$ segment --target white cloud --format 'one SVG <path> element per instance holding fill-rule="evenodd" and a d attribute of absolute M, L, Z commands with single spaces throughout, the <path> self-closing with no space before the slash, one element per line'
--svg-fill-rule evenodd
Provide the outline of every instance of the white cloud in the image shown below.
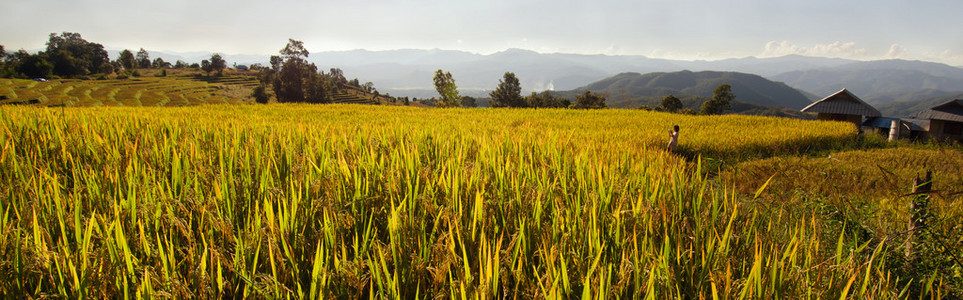
<path fill-rule="evenodd" d="M 765 46 L 764 52 L 758 56 L 763 57 L 774 57 L 797 54 L 795 55 L 815 56 L 830 57 L 853 58 L 863 57 L 867 55 L 867 50 L 863 48 L 858 48 L 855 42 L 842 42 L 838 41 L 828 44 L 818 44 L 811 47 L 806 47 L 793 44 L 788 41 L 783 41 L 779 42 L 773 41 L 769 41 Z"/>
<path fill-rule="evenodd" d="M 890 48 L 886 55 L 886 58 L 893 59 L 897 59 L 906 56 L 907 52 L 908 52 L 906 48 L 899 44 L 893 44 Z"/>
<path fill-rule="evenodd" d="M 938 53 L 924 52 L 922 56 L 924 60 L 927 60 L 940 62 L 955 66 L 959 66 L 963 67 L 963 53 L 955 52 L 948 49 Z"/>

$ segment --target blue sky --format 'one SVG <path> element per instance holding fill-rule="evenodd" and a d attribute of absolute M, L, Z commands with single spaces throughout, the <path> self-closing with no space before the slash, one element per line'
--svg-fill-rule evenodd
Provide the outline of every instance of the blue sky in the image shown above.
<path fill-rule="evenodd" d="M 481 1 L 431 0 L 251 1 L 247 0 L 223 1 L 187 0 L 153 1 L 125 0 L 0 0 L 0 42 L 8 51 L 43 48 L 50 32 L 79 32 L 86 39 L 109 47 L 183 52 L 210 51 L 231 54 L 274 54 L 291 38 L 302 40 L 311 52 L 336 50 L 447 49 L 487 54 L 517 47 L 545 53 L 626 54 L 675 59 L 718 59 L 749 56 L 768 57 L 795 54 L 865 60 L 892 58 L 934 61 L 963 67 L 963 0 L 898 1 L 894 0 L 856 1 L 809 0 L 805 1 L 760 0 L 703 1 L 687 0 L 651 0 L 551 1 L 497 0 Z"/>

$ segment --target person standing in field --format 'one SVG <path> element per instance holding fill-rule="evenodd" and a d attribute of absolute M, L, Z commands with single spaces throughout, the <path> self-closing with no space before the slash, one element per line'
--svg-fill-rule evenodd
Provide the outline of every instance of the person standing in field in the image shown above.
<path fill-rule="evenodd" d="M 677 147 L 678 142 L 679 130 L 680 129 L 678 125 L 674 125 L 673 129 L 668 130 L 670 138 L 667 148 L 668 152 L 675 152 Z"/>

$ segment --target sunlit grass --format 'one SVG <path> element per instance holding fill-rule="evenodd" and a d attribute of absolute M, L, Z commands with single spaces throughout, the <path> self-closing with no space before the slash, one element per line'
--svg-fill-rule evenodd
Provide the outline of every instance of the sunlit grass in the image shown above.
<path fill-rule="evenodd" d="M 680 145 L 686 155 L 705 155 L 734 160 L 804 152 L 849 142 L 855 130 L 841 123 L 737 116 L 701 117 L 634 111 L 443 109 L 341 105 L 245 105 L 172 108 L 60 108 L 0 107 L 0 196 L 0 225 L 6 234 L 0 237 L 0 294 L 19 295 L 112 298 L 130 297 L 385 298 L 711 298 L 898 298 L 915 286 L 938 298 L 952 290 L 940 275 L 906 282 L 887 263 L 893 251 L 888 243 L 867 241 L 852 232 L 835 227 L 817 208 L 769 206 L 704 177 L 699 161 L 663 152 L 670 125 L 682 126 Z M 744 130 L 766 134 L 737 135 Z"/>

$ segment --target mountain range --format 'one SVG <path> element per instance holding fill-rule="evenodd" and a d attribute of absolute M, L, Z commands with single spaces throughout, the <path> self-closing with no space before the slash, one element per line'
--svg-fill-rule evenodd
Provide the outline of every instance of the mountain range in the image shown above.
<path fill-rule="evenodd" d="M 678 72 L 659 72 L 643 74 L 637 73 L 624 73 L 601 80 L 575 90 L 577 92 L 586 90 L 607 93 L 609 97 L 610 106 L 619 107 L 637 107 L 641 105 L 647 105 L 654 106 L 659 105 L 661 99 L 669 94 L 683 96 L 696 96 L 705 99 L 712 97 L 714 89 L 722 84 L 729 84 L 738 101 L 762 106 L 785 107 L 798 110 L 810 104 L 811 100 L 797 90 L 783 83 L 771 81 L 755 74 L 732 72 L 701 71 L 701 72 L 682 71 Z"/>
<path fill-rule="evenodd" d="M 309 60 L 318 64 L 321 69 L 341 68 L 347 78 L 359 78 L 362 82 L 371 81 L 379 91 L 393 95 L 423 98 L 437 96 L 432 84 L 434 70 L 443 69 L 453 74 L 462 95 L 482 97 L 495 88 L 505 72 L 514 72 L 521 82 L 524 95 L 533 91 L 590 89 L 604 85 L 602 81 L 621 74 L 639 74 L 656 73 L 653 78 L 685 70 L 695 73 L 703 71 L 731 72 L 754 74 L 773 82 L 780 82 L 797 90 L 809 100 L 816 100 L 845 88 L 873 105 L 916 101 L 963 93 L 963 68 L 930 62 L 901 60 L 860 61 L 836 58 L 811 57 L 795 55 L 766 58 L 747 57 L 712 61 L 692 61 L 661 59 L 629 55 L 622 56 L 539 53 L 527 50 L 513 49 L 486 55 L 455 50 L 408 50 L 375 51 L 361 50 L 318 52 L 310 54 Z M 191 62 L 209 58 L 209 53 L 177 53 L 151 52 L 153 57 L 162 57 L 170 62 L 179 59 Z M 229 64 L 267 63 L 269 55 L 223 55 Z M 789 98 L 759 104 L 796 108 L 799 103 L 797 94 Z M 738 97 L 741 90 L 747 99 L 764 99 L 748 92 L 749 84 L 738 89 L 733 86 Z M 651 92 L 654 87 L 652 83 L 646 83 Z M 894 107 L 913 107 L 913 105 L 899 105 Z M 765 83 L 756 79 L 750 82 Z"/>

